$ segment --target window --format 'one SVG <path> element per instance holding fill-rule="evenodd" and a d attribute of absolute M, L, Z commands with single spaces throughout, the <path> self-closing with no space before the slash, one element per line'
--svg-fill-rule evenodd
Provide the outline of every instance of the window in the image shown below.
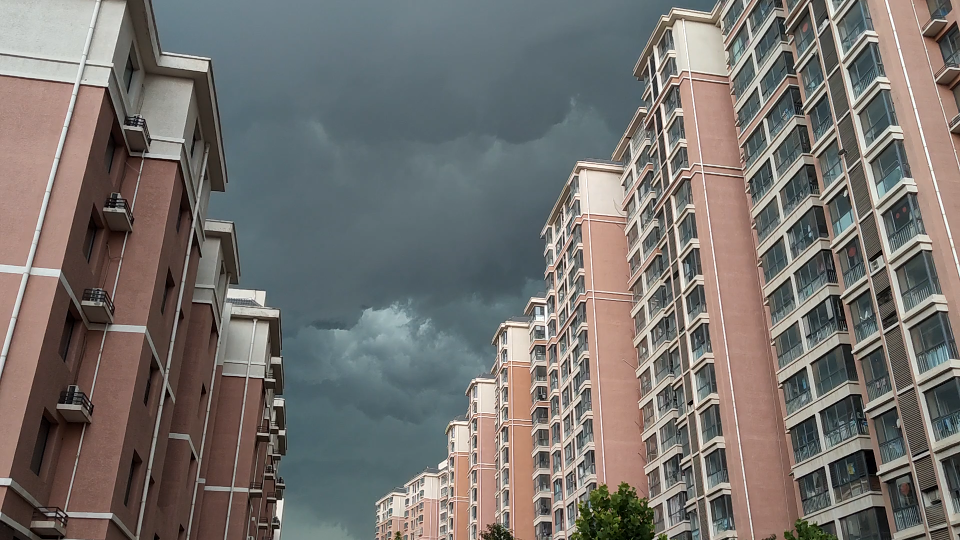
<path fill-rule="evenodd" d="M 674 41 L 672 31 L 671 29 L 667 29 L 664 34 L 657 46 L 659 58 L 662 60 L 665 55 L 670 51 L 674 50 Z"/>
<path fill-rule="evenodd" d="M 857 282 L 865 276 L 865 268 L 858 240 L 855 239 L 842 248 L 838 254 L 844 283 L 847 288 Z"/>
<path fill-rule="evenodd" d="M 826 447 L 831 448 L 855 436 L 868 434 L 867 423 L 862 408 L 862 403 L 860 395 L 851 395 L 824 410 L 821 414 L 821 420 L 823 425 Z"/>
<path fill-rule="evenodd" d="M 58 353 L 62 360 L 66 360 L 69 352 L 77 320 L 69 310 L 66 315 L 58 349 Z"/>
<path fill-rule="evenodd" d="M 883 90 L 869 102 L 859 116 L 865 142 L 868 146 L 874 142 L 888 127 L 898 125 L 896 116 L 891 96 L 889 90 Z"/>
<path fill-rule="evenodd" d="M 802 477 L 797 480 L 803 512 L 805 516 L 816 512 L 828 507 L 831 503 L 829 491 L 825 471 L 821 468 L 812 473 Z"/>
<path fill-rule="evenodd" d="M 795 323 L 789 328 L 774 339 L 774 344 L 777 355 L 779 368 L 782 368 L 790 364 L 803 353 L 803 346 L 799 323 Z"/>
<path fill-rule="evenodd" d="M 919 234 L 926 234 L 915 195 L 909 194 L 904 197 L 890 210 L 883 214 L 884 226 L 886 230 L 888 242 L 892 251 L 896 251 L 905 245 Z"/>
<path fill-rule="evenodd" d="M 931 253 L 927 251 L 923 251 L 913 257 L 897 270 L 896 274 L 904 306 L 908 312 L 927 298 L 932 295 L 941 293 L 936 271 Z"/>
<path fill-rule="evenodd" d="M 770 26 L 759 40 L 754 48 L 758 63 L 763 64 L 768 55 L 774 50 L 777 45 L 786 41 L 784 19 L 778 17 L 775 23 Z"/>
<path fill-rule="evenodd" d="M 52 425 L 50 421 L 45 416 L 41 416 L 39 424 L 37 436 L 31 461 L 30 470 L 39 476 L 41 473 L 42 468 Z"/>
<path fill-rule="evenodd" d="M 861 364 L 866 382 L 867 392 L 869 401 L 875 399 L 883 395 L 891 389 L 886 361 L 882 349 L 878 349 L 873 352 L 862 359 Z"/>
<path fill-rule="evenodd" d="M 857 381 L 856 369 L 849 345 L 841 345 L 814 362 L 812 367 L 818 395 L 823 395 L 847 381 Z"/>
<path fill-rule="evenodd" d="M 712 488 L 719 484 L 728 482 L 728 477 L 727 464 L 725 456 L 725 450 L 721 448 L 716 450 L 705 457 L 705 468 L 707 476 L 707 484 L 708 488 Z"/>
<path fill-rule="evenodd" d="M 698 399 L 702 401 L 703 400 L 712 393 L 717 391 L 714 363 L 708 363 L 696 373 L 696 377 L 698 392 Z"/>
<path fill-rule="evenodd" d="M 168 270 L 167 277 L 165 283 L 163 291 L 160 306 L 160 312 L 162 315 L 165 311 L 168 303 L 170 299 L 170 294 L 175 286 L 175 283 L 172 276 Z"/>
<path fill-rule="evenodd" d="M 802 370 L 785 381 L 783 385 L 783 391 L 786 410 L 788 415 L 792 414 L 812 401 L 810 387 L 806 370 Z"/>
<path fill-rule="evenodd" d="M 905 455 L 905 450 L 902 433 L 899 426 L 897 410 L 893 409 L 874 419 L 874 425 L 876 429 L 881 461 L 883 463 L 887 463 Z"/>
<path fill-rule="evenodd" d="M 798 464 L 816 455 L 820 452 L 820 447 L 819 436 L 815 417 L 811 417 L 797 426 L 793 427 L 790 431 L 791 440 L 794 452 L 795 464 Z"/>
<path fill-rule="evenodd" d="M 726 35 L 735 24 L 744 10 L 744 6 L 742 0 L 734 0 L 726 14 L 723 16 L 722 23 L 724 36 Z"/>
<path fill-rule="evenodd" d="M 753 134 L 745 141 L 743 149 L 744 160 L 747 167 L 750 167 L 762 153 L 767 146 L 766 133 L 762 126 L 757 128 Z"/>
<path fill-rule="evenodd" d="M 902 141 L 898 139 L 890 143 L 871 164 L 878 197 L 882 197 L 900 183 L 903 178 L 912 176 Z"/>
<path fill-rule="evenodd" d="M 891 538 L 886 516 L 886 510 L 882 507 L 876 507 L 867 509 L 841 519 L 840 522 L 844 540 L 867 540 L 879 538 Z"/>
<path fill-rule="evenodd" d="M 672 176 L 676 176 L 681 170 L 689 167 L 687 148 L 685 147 L 681 147 L 673 158 L 672 158 L 670 163 Z"/>
<path fill-rule="evenodd" d="M 819 57 L 814 56 L 801 71 L 800 76 L 806 96 L 810 96 L 824 81 L 824 76 Z"/>
<path fill-rule="evenodd" d="M 107 174 L 111 174 L 116 155 L 117 145 L 112 134 L 109 134 L 107 140 L 104 158 L 104 163 Z"/>
<path fill-rule="evenodd" d="M 723 495 L 710 501 L 710 510 L 713 517 L 713 524 L 714 534 L 718 534 L 735 529 L 733 509 L 732 508 L 732 500 L 730 495 Z"/>
<path fill-rule="evenodd" d="M 873 81 L 877 78 L 885 75 L 878 47 L 876 43 L 869 43 L 865 49 L 857 57 L 852 63 L 849 68 L 849 73 L 853 89 L 854 96 L 860 96 Z"/>
<path fill-rule="evenodd" d="M 703 445 L 718 436 L 722 436 L 722 428 L 720 414 L 718 405 L 712 405 L 701 415 L 701 429 L 703 437 Z"/>
<path fill-rule="evenodd" d="M 675 110 L 681 107 L 681 102 L 679 90 L 679 86 L 671 86 L 664 100 L 664 104 L 665 112 L 664 117 L 666 118 L 670 117 Z"/>
<path fill-rule="evenodd" d="M 852 7 L 843 18 L 836 24 L 841 38 L 842 51 L 845 53 L 850 50 L 859 37 L 869 30 L 873 30 L 872 21 L 865 0 L 857 0 Z"/>
<path fill-rule="evenodd" d="M 839 297 L 831 296 L 818 305 L 804 316 L 804 323 L 807 330 L 807 348 L 812 348 L 837 332 L 848 330 L 842 304 Z"/>
<path fill-rule="evenodd" d="M 767 193 L 774 182 L 772 168 L 768 160 L 766 161 L 754 176 L 748 181 L 751 194 L 751 198 L 754 205 Z"/>
<path fill-rule="evenodd" d="M 139 467 L 142 462 L 137 453 L 135 451 L 132 457 L 124 494 L 123 505 L 128 506 L 133 493 L 133 489 Z"/>
<path fill-rule="evenodd" d="M 960 56 L 960 30 L 955 24 L 938 42 L 944 63 L 948 65 L 956 65 Z"/>
<path fill-rule="evenodd" d="M 927 0 L 927 4 L 931 19 L 941 19 L 943 18 L 952 11 L 952 6 L 950 0 Z"/>
<path fill-rule="evenodd" d="M 744 25 L 731 42 L 729 49 L 729 64 L 732 68 L 737 65 L 745 52 L 749 41 L 750 36 L 746 25 Z"/>
<path fill-rule="evenodd" d="M 839 147 L 837 142 L 832 142 L 824 153 L 818 156 L 819 165 L 825 187 L 830 185 L 840 177 L 843 173 L 843 169 L 839 152 Z"/>
<path fill-rule="evenodd" d="M 918 526 L 922 524 L 918 502 L 911 475 L 907 474 L 887 483 L 894 520 L 896 530 L 899 531 Z"/>
<path fill-rule="evenodd" d="M 767 123 L 771 138 L 776 137 L 791 118 L 803 115 L 803 103 L 798 89 L 791 87 L 783 94 L 771 111 L 767 116 Z"/>
<path fill-rule="evenodd" d="M 873 453 L 861 450 L 832 463 L 829 466 L 835 499 L 838 503 L 871 491 L 880 491 L 879 479 L 875 476 L 877 471 Z"/>
<path fill-rule="evenodd" d="M 198 142 L 199 144 L 202 139 L 202 137 L 199 120 L 195 123 L 195 126 L 191 140 L 190 155 L 192 157 L 196 156 Z"/>
<path fill-rule="evenodd" d="M 813 140 L 816 141 L 823 137 L 833 124 L 833 120 L 830 107 L 828 100 L 824 97 L 818 102 L 810 112 L 811 127 L 813 134 Z"/>
<path fill-rule="evenodd" d="M 92 216 L 87 227 L 82 247 L 84 256 L 88 263 L 90 262 L 94 251 L 99 228 L 93 218 Z"/>
<path fill-rule="evenodd" d="M 749 16 L 749 22 L 751 27 L 757 32 L 773 11 L 775 7 L 782 7 L 782 2 L 779 0 L 760 0 L 751 12 Z"/>
<path fill-rule="evenodd" d="M 814 42 L 816 34 L 816 30 L 809 14 L 800 21 L 795 31 L 794 31 L 797 54 L 801 56 L 805 53 Z"/>
<path fill-rule="evenodd" d="M 948 317 L 945 312 L 937 312 L 920 323 L 910 331 L 915 355 L 917 359 L 919 371 L 923 373 L 953 358 L 958 358 L 957 350 Z"/>
<path fill-rule="evenodd" d="M 796 302 L 791 281 L 789 278 L 769 296 L 768 300 L 770 311 L 771 323 L 775 325 L 794 309 Z"/>
<path fill-rule="evenodd" d="M 774 159 L 778 175 L 783 175 L 799 158 L 801 154 L 810 152 L 810 145 L 808 131 L 804 126 L 797 126 L 784 142 L 774 151 Z"/>
<path fill-rule="evenodd" d="M 692 354 L 693 359 L 696 360 L 703 356 L 704 354 L 712 352 L 712 347 L 708 328 L 710 324 L 702 323 L 695 329 L 690 334 Z"/>
<path fill-rule="evenodd" d="M 683 269 L 685 281 L 688 283 L 692 281 L 696 276 L 701 274 L 700 258 L 698 249 L 694 249 L 683 259 Z"/>
<path fill-rule="evenodd" d="M 706 301 L 703 285 L 697 285 L 691 294 L 687 296 L 685 300 L 688 320 L 692 320 L 702 313 L 706 312 Z"/>
<path fill-rule="evenodd" d="M 742 98 L 748 86 L 751 84 L 755 77 L 756 73 L 754 64 L 751 57 L 747 57 L 747 59 L 740 71 L 733 77 L 732 84 L 735 96 L 737 99 Z M 763 97 L 766 99 L 767 95 Z"/>
<path fill-rule="evenodd" d="M 697 237 L 696 216 L 692 213 L 688 213 L 686 217 L 679 223 L 678 228 L 680 242 L 679 245 L 681 250 L 685 247 L 690 240 Z"/>
<path fill-rule="evenodd" d="M 767 238 L 780 222 L 780 217 L 779 208 L 776 201 L 774 200 L 759 212 L 755 220 L 755 226 L 758 236 L 758 240 L 761 242 Z"/>
<path fill-rule="evenodd" d="M 788 182 L 781 191 L 781 200 L 784 207 L 784 214 L 789 215 L 805 200 L 812 195 L 818 195 L 820 191 L 814 167 L 810 165 L 805 165 Z"/>
<path fill-rule="evenodd" d="M 795 274 L 799 302 L 803 302 L 828 283 L 837 283 L 837 277 L 831 252 L 823 250 L 803 265 Z"/>
<path fill-rule="evenodd" d="M 780 55 L 772 66 L 763 77 L 760 82 L 760 89 L 763 100 L 768 99 L 785 78 L 789 74 L 794 74 L 795 72 L 793 55 L 787 51 Z"/>
<path fill-rule="evenodd" d="M 763 270 L 765 281 L 768 283 L 782 271 L 787 266 L 787 254 L 783 239 L 781 239 L 774 244 L 768 251 L 761 256 L 761 266 Z"/>
<path fill-rule="evenodd" d="M 135 66 L 134 59 L 135 54 L 133 50 L 131 50 L 127 57 L 123 74 L 123 81 L 126 92 L 130 92 L 134 76 L 137 70 Z"/>
<path fill-rule="evenodd" d="M 737 111 L 737 126 L 742 131 L 746 129 L 756 116 L 761 107 L 759 92 L 756 89 Z"/>
<path fill-rule="evenodd" d="M 794 258 L 804 251 L 817 240 L 829 238 L 829 232 L 827 228 L 825 216 L 822 207 L 813 207 L 804 214 L 788 231 L 788 237 L 790 241 L 791 254 Z"/>
<path fill-rule="evenodd" d="M 674 148 L 679 141 L 685 139 L 685 134 L 684 121 L 682 116 L 676 118 L 669 128 L 668 132 L 670 143 L 670 151 Z"/>

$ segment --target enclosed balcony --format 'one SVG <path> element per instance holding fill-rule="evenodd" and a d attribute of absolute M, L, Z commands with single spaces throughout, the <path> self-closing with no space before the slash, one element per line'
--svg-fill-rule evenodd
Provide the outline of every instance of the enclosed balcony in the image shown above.
<path fill-rule="evenodd" d="M 86 394 L 76 385 L 72 385 L 62 392 L 58 401 L 57 409 L 65 421 L 72 423 L 90 423 L 94 408 L 94 406 Z"/>
<path fill-rule="evenodd" d="M 914 195 L 910 194 L 901 199 L 893 208 L 883 214 L 884 225 L 887 232 L 887 239 L 891 250 L 895 252 L 917 236 L 925 233 L 924 227 L 918 204 Z"/>
<path fill-rule="evenodd" d="M 114 304 L 109 294 L 105 289 L 97 288 L 89 288 L 84 291 L 81 301 L 81 309 L 88 320 L 93 323 L 109 324 L 113 323 L 114 317 Z"/>
<path fill-rule="evenodd" d="M 804 323 L 807 329 L 806 340 L 808 349 L 812 349 L 832 335 L 838 332 L 845 332 L 848 328 L 842 305 L 838 297 L 829 297 L 824 301 L 804 316 Z"/>
<path fill-rule="evenodd" d="M 132 231 L 134 220 L 131 209 L 126 199 L 122 198 L 120 193 L 112 193 L 105 203 L 103 210 L 103 215 L 105 224 L 108 229 L 115 232 L 127 232 Z"/>
<path fill-rule="evenodd" d="M 952 359 L 960 358 L 948 318 L 944 312 L 938 312 L 924 320 L 910 331 L 919 371 L 923 373 Z"/>

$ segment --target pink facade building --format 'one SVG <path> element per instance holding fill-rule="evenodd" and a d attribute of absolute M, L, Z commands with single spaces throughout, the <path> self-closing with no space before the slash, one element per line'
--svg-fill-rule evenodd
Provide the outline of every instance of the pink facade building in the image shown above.
<path fill-rule="evenodd" d="M 469 529 L 471 460 L 470 441 L 470 429 L 466 414 L 454 419 L 446 427 L 447 453 L 447 465 L 446 469 L 447 485 L 447 492 L 442 490 L 441 497 L 446 512 L 441 511 L 441 538 L 446 534 L 446 540 L 461 540 L 467 538 Z"/>
<path fill-rule="evenodd" d="M 227 178 L 210 60 L 161 51 L 149 1 L 13 0 L 0 4 L 0 20 L 5 22 L 0 43 L 0 154 L 5 172 L 0 187 L 0 320 L 4 321 L 0 371 L 0 539 L 54 537 L 94 539 L 151 538 L 273 538 L 275 504 L 284 490 L 276 468 L 286 449 L 279 311 L 249 304 L 263 292 L 226 290 L 241 276 L 233 223 L 207 219 L 211 192 L 225 190 Z M 244 328 L 259 323 L 256 341 Z"/>
<path fill-rule="evenodd" d="M 393 540 L 397 532 L 402 532 L 403 528 L 404 520 L 403 512 L 406 506 L 404 500 L 406 496 L 406 487 L 401 488 L 396 488 L 379 500 L 376 504 L 376 527 L 375 540 Z"/>
<path fill-rule="evenodd" d="M 415 476 L 405 484 L 403 527 L 402 533 L 404 540 L 438 540 L 440 523 L 440 479 L 441 473 L 439 468 L 431 467 Z M 445 471 L 446 463 L 441 464 Z"/>
<path fill-rule="evenodd" d="M 496 499 L 498 488 L 496 479 L 498 454 L 496 437 L 498 430 L 496 395 L 498 385 L 492 375 L 483 374 L 470 381 L 466 391 L 468 403 L 467 417 L 469 444 L 469 498 L 467 536 L 468 540 L 476 540 L 481 532 L 489 525 L 496 522 Z"/>
<path fill-rule="evenodd" d="M 532 449 L 530 406 L 530 388 L 529 323 L 526 317 L 501 323 L 492 340 L 495 352 L 494 364 L 491 373 L 496 380 L 497 433 L 495 437 L 497 450 L 495 482 L 497 486 L 495 522 L 513 531 L 516 536 L 522 538 L 532 538 L 533 532 L 532 469 L 532 461 L 530 457 Z"/>

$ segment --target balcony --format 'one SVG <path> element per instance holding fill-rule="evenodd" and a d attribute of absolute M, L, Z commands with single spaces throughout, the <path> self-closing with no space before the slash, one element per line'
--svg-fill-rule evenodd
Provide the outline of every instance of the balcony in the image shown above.
<path fill-rule="evenodd" d="M 888 236 L 888 241 L 890 245 L 891 251 L 895 252 L 916 236 L 920 234 L 925 234 L 925 231 L 922 220 L 918 215 L 910 219 Z"/>
<path fill-rule="evenodd" d="M 888 374 L 884 373 L 884 374 L 873 379 L 865 383 L 868 397 L 868 401 L 874 400 L 885 394 L 891 390 L 890 380 Z"/>
<path fill-rule="evenodd" d="M 824 438 L 827 448 L 831 448 L 838 445 L 843 442 L 859 435 L 866 435 L 869 433 L 866 419 L 854 418 L 841 423 L 831 430 L 824 433 Z"/>
<path fill-rule="evenodd" d="M 258 427 L 256 435 L 256 440 L 259 442 L 266 442 L 270 440 L 271 433 L 270 428 L 270 423 L 268 420 L 264 420 Z"/>
<path fill-rule="evenodd" d="M 713 524 L 714 532 L 717 535 L 721 534 L 725 532 L 734 530 L 734 523 L 732 517 L 721 517 L 713 520 Z"/>
<path fill-rule="evenodd" d="M 785 407 L 788 415 L 792 414 L 808 404 L 812 401 L 812 396 L 810 390 L 808 389 L 803 392 L 785 401 Z"/>
<path fill-rule="evenodd" d="M 955 359 L 960 358 L 954 339 L 950 339 L 942 342 L 924 351 L 917 351 L 916 354 L 919 371 L 923 373 L 950 360 L 951 358 Z"/>
<path fill-rule="evenodd" d="M 879 449 L 882 463 L 888 463 L 905 455 L 905 449 L 904 442 L 902 437 L 898 437 L 884 442 L 879 445 Z"/>
<path fill-rule="evenodd" d="M 279 356 L 275 357 L 272 357 L 270 363 L 270 370 L 275 380 L 275 394 L 283 394 L 284 382 L 284 377 L 283 358 Z"/>
<path fill-rule="evenodd" d="M 878 331 L 878 326 L 876 317 L 872 315 L 870 317 L 862 320 L 854 325 L 854 332 L 856 340 L 859 343 L 863 341 L 874 334 Z"/>
<path fill-rule="evenodd" d="M 252 482 L 249 486 L 248 494 L 250 498 L 261 498 L 263 495 L 263 486 L 262 482 Z"/>
<path fill-rule="evenodd" d="M 874 64 L 870 68 L 864 71 L 856 80 L 852 81 L 854 96 L 860 96 L 867 88 L 871 83 L 879 77 L 885 76 L 884 67 L 880 64 Z"/>
<path fill-rule="evenodd" d="M 901 296 L 903 301 L 905 310 L 910 311 L 930 296 L 941 293 L 939 282 L 928 279 L 925 280 L 902 292 Z"/>
<path fill-rule="evenodd" d="M 280 492 L 274 491 L 264 493 L 268 504 L 274 504 L 280 499 L 282 499 Z"/>
<path fill-rule="evenodd" d="M 131 151 L 136 152 L 144 152 L 150 147 L 151 139 L 146 120 L 143 116 L 139 115 L 126 116 L 124 121 L 123 130 Z"/>
<path fill-rule="evenodd" d="M 93 323 L 112 324 L 114 319 L 114 305 L 109 294 L 106 290 L 99 288 L 89 288 L 84 291 L 81 301 L 81 309 L 88 320 Z"/>
<path fill-rule="evenodd" d="M 39 507 L 34 510 L 31 518 L 30 529 L 33 533 L 42 538 L 63 538 L 66 534 L 66 529 L 68 518 L 66 512 L 59 508 L 55 507 Z"/>
<path fill-rule="evenodd" d="M 820 453 L 821 449 L 819 439 L 814 439 L 797 446 L 794 450 L 795 465 L 796 464 L 800 463 Z"/>
<path fill-rule="evenodd" d="M 918 504 L 897 508 L 893 510 L 895 529 L 899 531 L 922 525 L 922 521 Z"/>
<path fill-rule="evenodd" d="M 804 113 L 802 103 L 797 102 L 788 104 L 768 117 L 768 128 L 770 132 L 770 137 L 773 138 L 783 129 L 789 119 L 795 117 L 802 117 Z"/>
<path fill-rule="evenodd" d="M 271 369 L 266 369 L 264 374 L 263 385 L 264 383 L 264 388 L 272 390 L 276 389 L 276 379 Z"/>
<path fill-rule="evenodd" d="M 775 159 L 777 174 L 781 176 L 792 166 L 801 155 L 810 151 L 810 144 L 805 130 L 801 125 L 775 152 Z"/>
<path fill-rule="evenodd" d="M 723 468 L 708 474 L 707 479 L 707 484 L 709 488 L 713 488 L 719 484 L 728 482 L 728 470 L 725 468 Z"/>
<path fill-rule="evenodd" d="M 843 278 L 845 287 L 849 289 L 854 284 L 861 280 L 866 274 L 865 266 L 863 262 L 859 262 L 843 272 Z"/>
<path fill-rule="evenodd" d="M 835 271 L 831 269 L 825 269 L 817 274 L 813 279 L 802 285 L 798 284 L 798 297 L 800 302 L 804 301 L 827 284 L 837 284 L 837 276 Z"/>
<path fill-rule="evenodd" d="M 72 385 L 62 392 L 58 401 L 57 409 L 66 422 L 73 423 L 90 423 L 94 406 L 85 393 L 80 390 L 77 385 Z"/>
<path fill-rule="evenodd" d="M 802 343 L 798 342 L 782 354 L 778 355 L 778 366 L 781 368 L 785 367 L 801 356 L 804 351 Z"/>
<path fill-rule="evenodd" d="M 273 517 L 272 522 L 271 520 L 272 528 L 275 530 L 280 529 L 281 525 L 281 520 L 277 517 Z"/>
<path fill-rule="evenodd" d="M 111 193 L 110 197 L 106 200 L 103 210 L 103 215 L 105 224 L 108 229 L 115 232 L 127 232 L 132 231 L 134 219 L 131 210 L 126 199 L 122 198 L 120 193 Z"/>
<path fill-rule="evenodd" d="M 837 318 L 828 319 L 822 324 L 808 332 L 806 336 L 807 346 L 810 350 L 819 344 L 835 333 L 847 331 L 847 323 L 845 319 L 841 317 Z"/>
<path fill-rule="evenodd" d="M 803 500 L 802 501 L 802 506 L 804 515 L 809 515 L 819 511 L 830 506 L 831 501 L 829 492 L 825 491 Z"/>
<path fill-rule="evenodd" d="M 274 466 L 269 464 L 264 467 L 264 479 L 273 479 L 276 474 L 276 470 Z"/>
<path fill-rule="evenodd" d="M 935 74 L 935 78 L 938 84 L 945 85 L 949 85 L 960 73 L 960 51 L 959 51 L 952 54 L 944 60 L 944 66 Z"/>

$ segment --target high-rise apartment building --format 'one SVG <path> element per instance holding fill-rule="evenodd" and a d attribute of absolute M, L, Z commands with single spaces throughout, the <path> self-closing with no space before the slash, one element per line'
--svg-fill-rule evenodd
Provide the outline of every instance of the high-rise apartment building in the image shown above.
<path fill-rule="evenodd" d="M 276 474 L 279 457 L 286 452 L 285 410 L 282 398 L 279 311 L 265 308 L 257 342 L 234 342 L 249 324 L 235 298 L 262 297 L 262 293 L 226 291 L 241 275 L 233 224 L 206 219 L 211 192 L 224 190 L 227 180 L 211 61 L 161 51 L 149 1 L 52 0 L 12 1 L 0 3 L 0 160 L 5 164 L 0 186 L 0 315 L 5 324 L 0 363 L 0 538 L 273 538 L 275 503 L 282 495 L 283 483 Z M 233 361 L 246 366 L 246 374 L 238 375 Z M 264 439 L 260 435 L 261 419 L 268 421 Z"/>
<path fill-rule="evenodd" d="M 552 532 L 538 519 L 537 535 L 564 538 L 573 529 L 577 515 L 577 505 L 600 483 L 616 485 L 623 481 L 646 490 L 642 461 L 637 456 L 641 441 L 636 401 L 638 394 L 630 317 L 631 300 L 627 282 L 626 246 L 623 237 L 624 217 L 620 209 L 622 165 L 608 162 L 579 161 L 567 179 L 541 233 L 545 243 L 545 316 L 547 367 L 551 413 L 548 424 L 538 423 L 534 426 L 533 455 L 551 453 L 551 496 Z M 539 323 L 534 319 L 533 332 L 537 342 Z M 544 505 L 547 500 L 540 491 L 537 505 Z"/>
<path fill-rule="evenodd" d="M 462 415 L 449 422 L 445 431 L 447 444 L 447 466 L 448 490 L 445 497 L 441 492 L 441 501 L 446 503 L 441 507 L 441 538 L 445 531 L 447 540 L 459 540 L 467 538 L 469 526 L 470 498 L 471 455 L 470 446 L 470 431 L 467 415 Z"/>
<path fill-rule="evenodd" d="M 530 357 L 530 391 L 531 441 L 540 429 L 549 428 L 551 416 L 559 417 L 559 397 L 551 404 L 550 388 L 559 386 L 558 373 L 554 373 L 555 378 L 548 387 L 546 312 L 545 298 L 541 297 L 533 297 L 527 303 L 523 312 L 529 321 L 528 350 Z M 535 539 L 544 540 L 551 537 L 553 517 L 552 505 L 551 454 L 547 448 L 532 448 L 531 453 L 533 458 L 531 475 L 533 496 L 532 520 Z M 561 465 L 561 460 L 557 460 L 557 467 Z"/>
<path fill-rule="evenodd" d="M 635 67 L 635 74 L 645 82 L 644 99 L 613 156 L 628 163 L 622 180 L 633 307 L 631 311 L 637 357 L 648 492 L 657 530 L 673 538 L 690 536 L 759 538 L 781 532 L 796 516 L 793 489 L 786 475 L 789 469 L 775 377 L 747 205 L 720 29 L 715 15 L 675 9 L 661 19 Z"/>
<path fill-rule="evenodd" d="M 497 418 L 498 410 L 496 402 L 497 382 L 490 374 L 481 374 L 470 381 L 466 391 L 468 405 L 467 418 L 469 442 L 469 497 L 467 539 L 476 540 L 481 532 L 489 525 L 496 522 L 496 496 L 498 491 L 496 479 L 497 447 Z"/>
<path fill-rule="evenodd" d="M 533 533 L 532 492 L 532 461 L 529 457 L 532 450 L 530 406 L 531 395 L 530 390 L 529 321 L 526 317 L 509 320 L 499 325 L 492 340 L 495 352 L 494 363 L 491 372 L 496 380 L 497 433 L 495 438 L 497 452 L 495 481 L 497 486 L 495 522 L 513 531 L 516 536 L 531 538 Z"/>
<path fill-rule="evenodd" d="M 406 506 L 404 501 L 406 494 L 406 487 L 396 488 L 377 501 L 376 506 L 376 513 L 377 519 L 375 540 L 393 540 L 397 532 L 402 532 L 404 520 L 403 513 L 402 513 Z"/>
<path fill-rule="evenodd" d="M 437 467 L 429 467 L 408 481 L 405 485 L 403 536 L 404 540 L 438 540 L 439 536 L 440 502 L 440 483 L 441 469 L 446 470 L 446 460 Z"/>

